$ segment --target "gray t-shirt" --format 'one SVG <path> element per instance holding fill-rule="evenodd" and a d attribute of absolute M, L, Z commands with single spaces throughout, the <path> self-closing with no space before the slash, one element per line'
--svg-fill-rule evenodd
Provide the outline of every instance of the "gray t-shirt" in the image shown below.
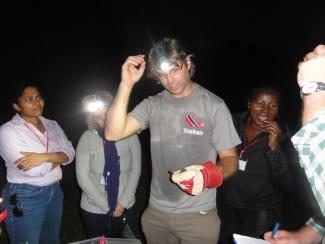
<path fill-rule="evenodd" d="M 190 165 L 197 164 L 210 160 L 215 162 L 217 157 L 217 150 L 228 149 L 234 147 L 241 142 L 234 127 L 231 115 L 223 100 L 198 84 L 195 84 L 197 89 L 188 97 L 178 99 L 173 97 L 165 90 L 155 96 L 149 97 L 136 106 L 130 115 L 137 119 L 141 125 L 142 129 L 150 128 L 151 140 L 152 174 L 150 201 L 151 206 L 165 212 L 182 213 L 202 211 L 210 210 L 216 206 L 216 189 L 208 189 L 198 196 L 192 196 L 187 194 L 170 181 L 170 175 L 168 171 L 173 171 Z"/>

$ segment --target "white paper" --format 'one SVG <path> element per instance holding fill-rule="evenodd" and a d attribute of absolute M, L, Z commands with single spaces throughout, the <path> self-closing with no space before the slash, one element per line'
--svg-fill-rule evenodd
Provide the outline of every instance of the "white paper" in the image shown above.
<path fill-rule="evenodd" d="M 233 236 L 237 244 L 267 244 L 268 242 L 264 240 L 260 239 L 258 239 L 250 237 L 237 234 L 233 234 Z"/>

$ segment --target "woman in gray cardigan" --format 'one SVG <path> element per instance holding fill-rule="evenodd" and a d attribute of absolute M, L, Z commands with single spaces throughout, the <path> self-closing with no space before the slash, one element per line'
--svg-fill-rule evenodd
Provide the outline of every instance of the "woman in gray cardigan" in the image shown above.
<path fill-rule="evenodd" d="M 91 238 L 104 235 L 107 237 L 121 237 L 119 233 L 113 233 L 112 226 L 121 225 L 122 217 L 126 217 L 129 224 L 132 219 L 132 208 L 135 203 L 135 195 L 141 171 L 141 146 L 137 135 L 126 138 L 115 143 L 103 140 L 102 133 L 104 125 L 105 114 L 113 98 L 107 91 L 98 91 L 93 95 L 89 95 L 83 98 L 82 102 L 87 114 L 87 118 L 88 130 L 84 132 L 79 140 L 76 152 L 76 172 L 78 183 L 82 191 L 81 204 L 81 214 L 88 237 Z"/>

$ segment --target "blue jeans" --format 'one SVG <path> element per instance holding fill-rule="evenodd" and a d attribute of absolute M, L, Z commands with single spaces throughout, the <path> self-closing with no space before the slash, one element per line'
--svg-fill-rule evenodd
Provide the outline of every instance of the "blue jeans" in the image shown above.
<path fill-rule="evenodd" d="M 11 244 L 37 244 L 41 243 L 52 244 L 58 244 L 59 242 L 60 227 L 62 214 L 62 208 L 63 194 L 59 182 L 57 182 L 47 186 L 37 186 L 26 184 L 19 184 L 7 183 L 3 190 L 2 196 L 4 200 L 3 206 L 7 209 L 9 213 L 5 221 L 5 225 L 8 232 Z M 23 214 L 23 216 L 18 217 L 13 214 L 12 210 L 16 207 L 10 204 L 10 197 L 16 194 L 17 202 L 16 206 L 20 204 Z"/>

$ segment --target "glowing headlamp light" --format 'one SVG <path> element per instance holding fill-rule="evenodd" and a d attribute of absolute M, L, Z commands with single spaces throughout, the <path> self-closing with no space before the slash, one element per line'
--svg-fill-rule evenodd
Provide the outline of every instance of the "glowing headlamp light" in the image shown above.
<path fill-rule="evenodd" d="M 95 96 L 92 101 L 87 102 L 87 104 L 85 106 L 86 111 L 89 112 L 94 113 L 103 108 L 104 106 L 108 106 L 109 105 L 100 100 L 97 100 L 97 99 Z"/>
<path fill-rule="evenodd" d="M 168 73 L 171 69 L 172 66 L 168 59 L 166 57 L 162 57 L 159 59 L 159 63 L 158 65 L 159 69 L 165 73 Z"/>

